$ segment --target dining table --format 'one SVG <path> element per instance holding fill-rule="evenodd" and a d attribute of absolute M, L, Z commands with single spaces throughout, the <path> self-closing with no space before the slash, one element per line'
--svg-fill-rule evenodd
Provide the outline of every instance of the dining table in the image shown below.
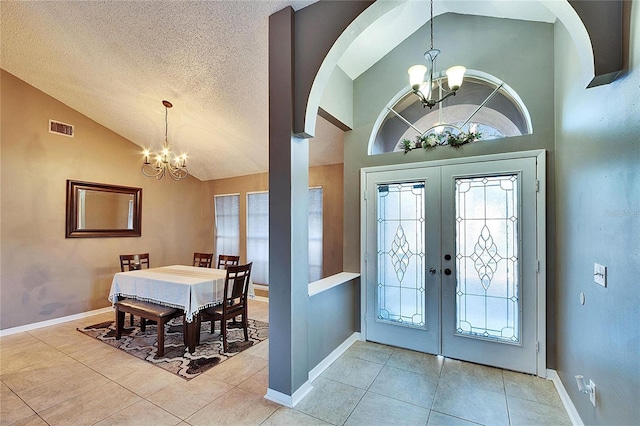
<path fill-rule="evenodd" d="M 221 304 L 224 299 L 224 289 L 226 273 L 226 269 L 207 268 L 183 265 L 173 265 L 115 273 L 108 298 L 112 304 L 123 298 L 127 298 L 154 303 L 183 310 L 185 315 L 184 330 L 184 341 L 190 353 L 194 353 L 197 340 L 197 325 L 199 312 L 213 306 Z M 255 297 L 252 281 L 250 279 L 248 292 L 250 299 Z"/>

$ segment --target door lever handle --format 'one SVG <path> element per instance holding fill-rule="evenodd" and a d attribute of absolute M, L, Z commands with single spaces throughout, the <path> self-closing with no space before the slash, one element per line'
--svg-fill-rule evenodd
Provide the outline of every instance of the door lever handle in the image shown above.
<path fill-rule="evenodd" d="M 436 269 L 432 268 L 429 268 L 429 272 L 430 274 L 434 274 L 436 273 Z"/>

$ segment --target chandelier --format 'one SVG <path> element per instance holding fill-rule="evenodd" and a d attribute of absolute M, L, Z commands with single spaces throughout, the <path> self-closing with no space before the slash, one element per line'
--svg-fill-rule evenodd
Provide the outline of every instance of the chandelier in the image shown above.
<path fill-rule="evenodd" d="M 448 84 L 450 90 L 446 92 L 441 83 L 437 83 L 440 89 L 440 99 L 434 98 L 434 73 L 436 62 L 436 58 L 441 50 L 433 48 L 433 0 L 430 1 L 430 20 L 431 40 L 430 49 L 423 55 L 428 61 L 428 67 L 421 65 L 415 65 L 409 68 L 410 83 L 413 93 L 419 97 L 423 107 L 427 107 L 431 108 L 451 96 L 454 96 L 462 84 L 464 74 L 467 69 L 463 66 L 456 66 L 449 68 L 446 72 Z M 428 80 L 425 82 L 425 73 L 429 72 Z"/>
<path fill-rule="evenodd" d="M 168 109 L 173 105 L 168 101 L 163 99 L 162 103 L 165 108 L 165 139 L 160 152 L 156 154 L 152 154 L 148 149 L 143 150 L 144 163 L 141 169 L 142 173 L 148 177 L 154 177 L 159 180 L 167 174 L 174 180 L 179 180 L 187 177 L 188 173 L 186 166 L 186 160 L 187 156 L 185 152 L 174 158 L 172 164 L 171 159 L 170 145 L 168 141 Z M 150 161 L 150 157 L 154 157 L 155 160 L 153 164 Z"/>

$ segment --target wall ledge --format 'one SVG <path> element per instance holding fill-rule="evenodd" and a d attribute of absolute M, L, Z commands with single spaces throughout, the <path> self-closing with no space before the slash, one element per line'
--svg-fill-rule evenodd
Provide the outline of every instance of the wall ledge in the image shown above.
<path fill-rule="evenodd" d="M 308 293 L 309 297 L 313 296 L 334 287 L 348 282 L 361 276 L 359 273 L 341 272 L 340 273 L 309 283 L 308 288 Z"/>

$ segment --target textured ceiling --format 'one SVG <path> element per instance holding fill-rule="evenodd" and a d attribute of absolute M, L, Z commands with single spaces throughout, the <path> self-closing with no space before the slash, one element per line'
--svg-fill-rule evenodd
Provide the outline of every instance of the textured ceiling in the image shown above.
<path fill-rule="evenodd" d="M 189 173 L 202 180 L 266 172 L 268 168 L 268 16 L 289 5 L 296 10 L 315 2 L 278 0 L 226 1 L 1 1 L 0 6 L 1 67 L 14 75 L 142 147 L 158 148 L 164 138 L 164 108 L 161 102 L 165 98 L 174 104 L 169 113 L 169 140 L 175 151 L 188 151 Z M 428 1 L 413 1 L 389 13 L 362 34 L 345 54 L 339 65 L 352 77 L 356 77 L 428 20 Z M 436 14 L 450 11 L 549 21 L 549 17 L 538 1 L 512 0 L 441 0 L 435 4 Z M 319 117 L 316 137 L 310 141 L 310 165 L 342 163 L 342 132 Z"/>

